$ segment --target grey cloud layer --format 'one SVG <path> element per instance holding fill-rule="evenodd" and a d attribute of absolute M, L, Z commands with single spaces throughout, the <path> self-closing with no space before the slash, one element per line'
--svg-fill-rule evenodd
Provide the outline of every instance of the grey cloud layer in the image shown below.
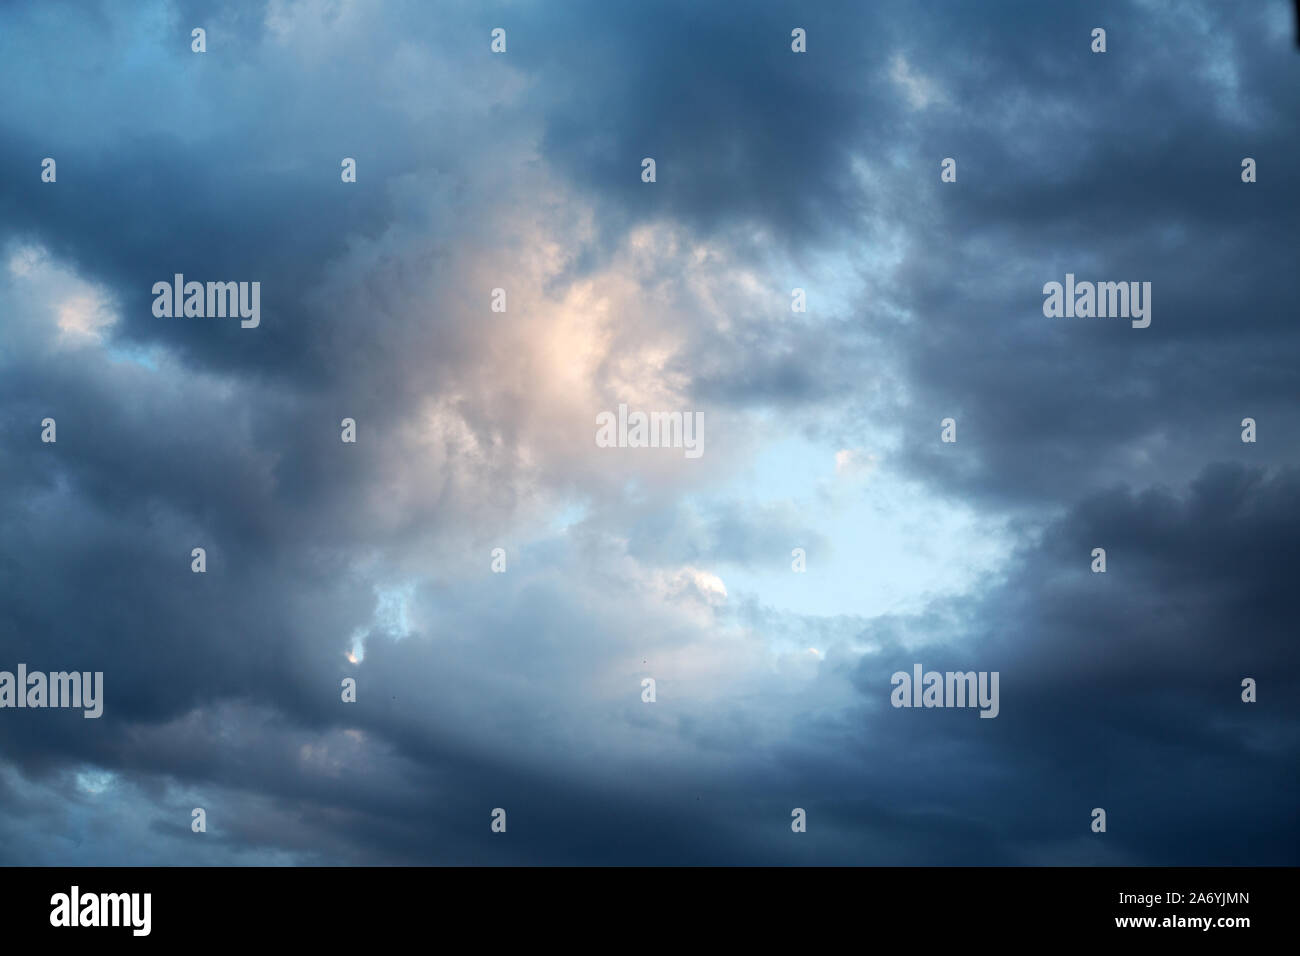
<path fill-rule="evenodd" d="M 1292 323 L 1298 58 L 1273 9 L 1190 5 L 1184 18 L 1138 3 L 1106 11 L 1111 53 L 1088 54 L 1089 5 L 777 5 L 564 3 L 517 7 L 396 5 L 319 17 L 310 8 L 69 5 L 65 24 L 36 4 L 5 8 L 0 81 L 18 92 L 0 115 L 0 250 L 35 247 L 103 292 L 119 317 L 108 345 L 164 348 L 156 371 L 56 341 L 49 316 L 18 275 L 0 275 L 0 663 L 104 670 L 111 706 L 92 729 L 77 715 L 5 712 L 0 725 L 0 861 L 20 862 L 1295 863 L 1296 674 L 1285 597 L 1295 570 L 1297 337 Z M 747 593 L 722 602 L 679 569 L 787 564 L 791 543 L 835 554 L 790 505 L 742 509 L 725 483 L 762 447 L 764 423 L 854 446 L 894 433 L 903 474 L 1035 531 L 986 592 L 901 617 L 796 616 Z M 590 458 L 589 415 L 648 381 L 728 422 L 693 475 Z M 888 675 L 911 665 L 1003 671 L 1002 716 L 890 709 Z M 192 278 L 262 280 L 263 328 L 152 317 L 150 285 L 179 271 Z M 1063 274 L 1154 282 L 1153 326 L 1042 317 L 1040 288 Z M 794 320 L 781 275 L 834 276 L 856 292 L 833 297 L 808 279 L 812 315 Z M 376 591 L 409 585 L 410 634 L 377 611 Z M 147 820 L 151 851 L 103 835 L 122 817 Z M 567 533 L 547 532 L 550 516 L 571 500 L 589 509 Z M 1105 843 L 1087 839 L 1087 813 L 1100 804 L 1113 814 Z M 361 422 L 361 443 L 340 453 L 336 423 L 346 414 Z M 1261 703 L 1245 709 L 1235 689 L 1244 675 L 1261 679 Z M 188 833 L 188 810 L 209 807 L 212 841 Z M 824 649 L 822 662 L 780 655 L 776 640 Z M 491 807 L 510 809 L 509 843 L 487 832 Z M 637 696 L 644 672 L 664 676 L 654 709 Z M 489 547 L 509 545 L 511 571 L 487 574 Z M 77 782 L 86 766 L 116 775 L 96 794 Z M 810 809 L 807 840 L 790 840 L 791 807 Z M 509 28 L 508 56 L 487 55 L 487 30 Z M 209 54 L 189 54 L 188 29 L 209 24 Z M 510 288 L 510 314 L 488 313 L 488 289 Z M 59 419 L 57 447 L 35 441 L 43 415 Z M 209 547 L 208 575 L 188 572 L 190 546 Z M 960 421 L 956 449 L 936 441 L 945 415 Z M 1107 546 L 1111 572 L 1088 574 L 1087 553 Z M 337 182 L 341 157 L 359 158 L 356 187 Z M 337 704 L 344 675 L 359 677 L 358 704 Z M 809 55 L 788 53 L 793 25 L 809 29 Z M 1244 415 L 1260 420 L 1258 445 L 1237 440 Z M 1260 183 L 1239 183 L 1244 155 L 1260 160 Z M 608 300 L 608 317 L 552 335 Z M 361 665 L 343 660 L 356 632 L 368 635 Z M 45 155 L 59 159 L 58 185 L 37 181 Z M 943 156 L 959 159 L 958 184 L 938 182 Z M 644 155 L 660 163 L 655 187 L 636 176 Z"/>

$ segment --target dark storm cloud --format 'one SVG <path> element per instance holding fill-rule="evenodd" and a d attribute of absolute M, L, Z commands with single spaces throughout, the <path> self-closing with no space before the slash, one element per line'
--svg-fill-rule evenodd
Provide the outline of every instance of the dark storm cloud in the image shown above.
<path fill-rule="evenodd" d="M 339 362 L 389 360 L 383 327 L 408 338 L 421 338 L 406 316 L 387 312 L 408 306 L 377 283 L 363 313 L 314 298 L 343 267 L 339 261 L 356 242 L 375 239 L 394 222 L 422 223 L 431 273 L 436 273 L 449 239 L 475 234 L 455 194 L 464 190 L 488 135 L 466 129 L 452 102 L 444 111 L 433 91 L 427 124 L 418 122 L 374 69 L 399 48 L 404 36 L 385 30 L 347 50 L 342 61 L 305 64 L 314 79 L 311 93 L 302 93 L 303 73 L 280 52 L 262 22 L 264 10 L 252 4 L 234 12 L 212 4 L 155 7 L 134 32 L 109 5 L 65 6 L 65 21 L 47 17 L 31 6 L 11 10 L 13 24 L 42 46 L 41 57 L 14 48 L 11 69 L 39 87 L 65 89 L 78 110 L 104 96 L 116 109 L 84 118 L 43 114 L 17 99 L 0 119 L 0 177 L 0 239 L 38 243 L 111 291 L 121 308 L 120 341 L 164 344 L 191 364 L 240 375 L 290 377 L 318 387 L 346 388 Z M 156 318 L 152 313 L 153 284 L 177 273 L 192 281 L 261 281 L 263 322 L 255 337 L 231 321 Z M 414 173 L 430 181 L 438 206 L 408 205 L 388 185 Z M 104 52 L 140 43 L 144 65 L 131 72 Z M 209 54 L 190 52 L 190 24 L 209 25 Z M 122 97 L 79 85 L 107 77 L 131 85 Z M 57 189 L 33 175 L 46 155 L 58 160 Z M 361 171 L 355 184 L 339 183 L 343 156 L 356 157 Z M 413 35 L 437 41 L 436 22 L 427 8 Z M 96 29 L 107 35 L 104 44 L 92 45 Z"/>
<path fill-rule="evenodd" d="M 882 56 L 878 44 L 865 42 L 875 26 L 872 13 L 859 4 L 800 5 L 762 4 L 740 10 L 721 4 L 614 5 L 585 1 L 525 11 L 514 54 L 540 80 L 534 92 L 547 117 L 543 146 L 549 162 L 606 200 L 604 227 L 614 233 L 637 219 L 670 216 L 707 232 L 737 222 L 761 224 L 789 245 L 822 238 L 831 226 L 848 227 L 869 211 L 851 172 L 851 151 L 865 137 L 886 130 L 893 108 L 883 90 L 867 81 L 867 68 Z M 795 26 L 808 30 L 810 55 L 791 54 L 791 31 Z M 658 181 L 650 188 L 640 180 L 643 157 L 656 159 Z"/>
<path fill-rule="evenodd" d="M 110 706 L 97 722 L 71 712 L 4 712 L 0 754 L 23 778 L 0 777 L 0 853 L 6 863 L 32 862 L 36 832 L 85 839 L 97 863 L 127 858 L 103 832 L 135 818 L 159 841 L 134 862 L 473 863 L 1293 863 L 1297 679 L 1286 629 L 1298 490 L 1294 459 L 1297 333 L 1291 328 L 1298 62 L 1262 12 L 1196 7 L 1184 24 L 1138 4 L 1105 11 L 1111 53 L 1087 53 L 1088 5 L 574 5 L 379 9 L 346 58 L 279 62 L 260 8 L 171 7 L 140 32 L 113 6 L 63 7 L 86 32 L 32 28 L 33 59 L 4 58 L 69 108 L 67 117 L 14 103 L 0 118 L 0 240 L 36 243 L 117 300 L 113 345 L 165 344 L 171 356 L 160 376 L 34 345 L 34 317 L 8 315 L 0 397 L 0 665 L 104 670 Z M 761 271 L 837 249 L 874 296 L 797 327 L 741 314 L 727 331 L 702 325 L 665 365 L 703 400 L 788 413 L 790 427 L 853 433 L 862 407 L 903 428 L 902 461 L 937 491 L 1021 514 L 1063 513 L 982 597 L 939 601 L 911 618 L 795 620 L 754 600 L 715 614 L 698 586 L 661 596 L 621 562 L 754 561 L 797 540 L 831 550 L 790 506 L 745 509 L 719 494 L 693 509 L 614 496 L 576 531 L 495 581 L 478 550 L 439 557 L 414 588 L 412 633 L 380 617 L 376 589 L 402 584 L 415 555 L 446 534 L 498 531 L 517 494 L 513 460 L 420 476 L 428 493 L 395 517 L 383 510 L 407 461 L 398 426 L 421 417 L 420 398 L 482 354 L 453 252 L 494 242 L 501 208 L 544 183 L 543 166 L 594 207 L 596 237 L 574 252 L 566 277 L 596 270 L 633 226 L 666 219 Z M 737 658 L 769 635 L 832 649 L 811 683 L 747 676 L 746 694 L 692 698 L 689 665 L 729 625 Z M 261 279 L 264 323 L 256 333 L 152 317 L 150 286 L 180 270 L 193 279 Z M 506 24 L 521 99 L 459 101 L 435 86 L 404 102 L 379 76 L 411 38 L 487 89 L 512 75 L 486 55 L 487 30 Z M 1001 715 L 890 709 L 888 675 L 912 665 L 1002 671 Z M 1041 285 L 1069 270 L 1084 278 L 1153 280 L 1154 324 L 1043 318 Z M 512 446 L 519 428 L 465 378 L 447 387 L 476 437 Z M 120 94 L 111 56 L 78 70 L 82 47 L 142 35 L 158 50 Z M 891 74 L 896 53 L 936 91 L 934 104 L 915 107 Z M 340 460 L 335 428 L 344 413 L 363 421 L 366 455 Z M 665 678 L 656 709 L 636 698 L 642 647 Z M 81 765 L 116 775 L 102 799 L 77 789 Z M 210 806 L 212 846 L 187 831 L 194 805 Z M 207 59 L 188 53 L 189 23 L 210 25 Z M 342 155 L 363 160 L 355 189 L 337 182 Z M 57 417 L 59 445 L 37 445 L 33 423 Z M 82 100 L 117 108 L 93 122 L 70 112 Z M 1111 812 L 1111 833 L 1087 833 L 1092 806 Z M 488 832 L 493 806 L 510 812 L 509 839 Z M 36 178 L 44 155 L 59 158 L 57 189 Z M 792 807 L 811 811 L 807 839 L 789 833 Z M 1261 420 L 1259 445 L 1237 440 L 1245 414 Z M 938 444 L 938 420 L 958 418 L 958 445 Z M 364 661 L 343 664 L 353 633 L 367 634 Z M 959 183 L 939 184 L 939 159 L 958 157 Z M 207 575 L 188 572 L 194 545 L 210 547 Z M 1260 160 L 1260 183 L 1239 183 L 1243 155 Z M 1241 677 L 1260 679 L 1260 703 L 1240 703 Z M 809 30 L 809 55 L 790 54 L 791 27 Z M 1108 548 L 1108 574 L 1087 572 L 1093 546 Z M 358 676 L 357 704 L 339 704 L 339 681 Z M 659 183 L 640 183 L 639 160 L 657 158 Z M 1214 69 L 1235 70 L 1240 111 Z M 882 386 L 902 380 L 911 396 L 905 409 Z M 488 173 L 515 184 L 493 204 Z M 45 862 L 84 861 L 70 844 Z"/>
<path fill-rule="evenodd" d="M 163 137 L 132 136 L 106 145 L 77 138 L 75 130 L 53 136 L 6 130 L 1 174 L 10 185 L 0 196 L 1 236 L 41 242 L 88 277 L 106 282 L 119 298 L 124 319 L 119 334 L 126 340 L 159 341 L 193 362 L 221 369 L 302 368 L 319 376 L 328 358 L 319 354 L 319 338 L 302 332 L 319 328 L 319 315 L 306 309 L 300 291 L 320 285 L 332 259 L 342 252 L 344 232 L 373 233 L 387 211 L 381 198 L 361 193 L 322 203 L 322 185 L 298 171 L 278 173 L 267 168 L 275 152 L 252 138 L 230 154 L 216 154 L 208 141 L 194 146 Z M 183 273 L 188 281 L 261 281 L 263 317 L 276 316 L 257 331 L 266 341 L 255 342 L 233 322 L 211 321 L 203 336 L 193 335 L 192 320 L 159 320 L 152 312 L 154 282 L 171 282 L 174 273 Z M 51 189 L 30 174 L 44 156 L 54 156 L 60 167 L 57 189 Z M 338 165 L 337 157 L 315 157 L 326 171 Z"/>
<path fill-rule="evenodd" d="M 1144 480 L 1188 480 L 1212 454 L 1291 462 L 1297 430 L 1287 413 L 1299 388 L 1300 339 L 1290 319 L 1292 262 L 1298 251 L 1293 219 L 1300 197 L 1288 158 L 1297 152 L 1300 63 L 1277 22 L 1290 14 L 1282 3 L 1233 12 L 1212 5 L 1178 12 L 1134 3 L 1099 12 L 1085 5 L 942 5 L 921 11 L 833 7 L 795 11 L 774 7 L 748 11 L 742 30 L 726 8 L 693 6 L 676 18 L 637 10 L 568 6 L 565 31 L 579 38 L 610 27 L 606 44 L 521 44 L 521 59 L 547 81 L 536 88 L 549 94 L 547 153 L 557 167 L 607 200 L 608 228 L 667 213 L 701 231 L 734 239 L 740 224 L 765 228 L 797 258 L 806 246 L 869 235 L 882 217 L 898 221 L 909 251 L 880 293 L 914 319 L 902 329 L 868 297 L 856 304 L 864 331 L 832 328 L 785 352 L 789 331 L 769 322 L 740 330 L 744 362 L 704 331 L 697 340 L 694 384 L 699 394 L 740 404 L 834 402 L 853 374 L 876 364 L 866 335 L 881 334 L 909 373 L 912 412 L 894 411 L 917 470 L 934 478 L 949 472 L 951 456 L 933 441 L 940 417 L 957 416 L 968 452 L 955 483 L 1008 504 L 1083 493 L 1122 473 Z M 1042 286 L 1068 272 L 1082 279 L 1152 281 L 1155 317 L 1151 329 L 1131 330 L 1119 320 L 1051 320 L 1042 316 Z M 896 50 L 940 92 L 938 104 L 912 111 L 887 76 Z M 1243 450 L 1235 438 L 1244 416 L 1268 423 L 1270 440 Z M 648 188 L 628 167 L 627 156 L 659 158 L 661 181 Z M 784 39 L 794 23 L 809 29 L 810 55 L 792 56 Z M 937 165 L 945 155 L 958 158 L 959 183 L 940 184 Z M 1239 180 L 1244 155 L 1270 172 L 1251 186 Z M 1099 23 L 1109 29 L 1107 54 L 1089 51 L 1090 30 Z M 854 156 L 872 163 L 873 177 L 861 182 L 850 172 Z M 562 82 L 564 74 L 602 77 L 602 82 Z M 677 145 L 691 161 L 664 161 Z"/>
<path fill-rule="evenodd" d="M 1275 26 L 1281 6 L 1260 5 L 1238 19 L 1220 7 L 1175 14 L 1158 8 L 1132 7 L 1106 13 L 1111 52 L 1092 55 L 1083 40 L 1099 14 L 1067 6 L 1017 6 L 1014 28 L 999 9 L 966 6 L 920 22 L 911 62 L 948 94 L 953 106 L 920 111 L 900 140 L 913 162 L 890 177 L 916 211 L 905 219 L 909 251 L 884 294 L 914 319 L 900 328 L 865 303 L 864 327 L 880 329 L 905 367 L 912 408 L 901 413 L 905 454 L 919 473 L 1010 505 L 1067 500 L 1123 475 L 1141 481 L 1186 482 L 1209 460 L 1294 462 L 1298 434 L 1294 411 L 1300 342 L 1294 327 L 1290 276 L 1298 250 L 1293 218 L 1300 201 L 1289 159 L 1300 147 L 1293 117 L 1300 106 L 1300 61 Z M 1082 279 L 1152 281 L 1154 318 L 1151 328 L 1137 331 L 1122 321 L 1043 318 L 1041 287 L 1068 272 Z M 1269 423 L 1270 439 L 1248 447 L 1238 441 L 1243 416 Z M 936 443 L 939 419 L 958 419 L 960 455 Z M 1255 184 L 1242 184 L 1239 165 L 1246 155 L 1273 172 Z M 958 183 L 939 183 L 938 159 L 957 157 Z M 962 36 L 961 58 L 936 30 Z"/>
<path fill-rule="evenodd" d="M 926 249 L 900 269 L 897 295 L 912 306 L 918 319 L 903 345 L 913 385 L 925 396 L 925 419 L 911 422 L 906 445 L 919 470 L 1008 502 L 1073 495 L 1121 476 L 1143 481 L 1186 482 L 1206 462 L 1225 458 L 1294 463 L 1296 368 L 1300 342 L 1292 322 L 1289 275 L 1298 247 L 1291 216 L 1300 199 L 1287 159 L 1300 146 L 1294 122 L 1300 63 L 1264 14 L 1277 11 L 1261 5 L 1239 20 L 1218 7 L 1179 20 L 1145 12 L 1110 25 L 1111 50 L 1105 56 L 1061 50 L 1055 58 L 1024 61 L 1015 88 L 1023 104 L 1006 122 L 926 134 L 933 152 L 959 157 L 959 183 L 939 186 L 929 204 L 941 217 Z M 1150 329 L 1133 329 L 1120 319 L 1047 319 L 1041 314 L 1043 282 L 1062 281 L 1068 271 L 1081 280 L 1150 280 L 1154 317 Z M 928 439 L 943 416 L 952 415 L 979 468 L 939 453 Z M 1267 422 L 1271 438 L 1251 447 L 1238 441 L 1243 416 Z M 1247 155 L 1274 173 L 1254 184 L 1242 184 L 1239 164 Z M 1006 59 L 992 40 L 980 61 L 997 64 L 985 84 L 1007 78 Z M 1042 51 L 1060 44 L 1057 31 L 1023 39 Z"/>
<path fill-rule="evenodd" d="M 1296 502 L 1300 476 L 1294 469 L 1274 475 L 1238 466 L 1208 467 L 1184 498 L 1162 490 L 1113 490 L 1090 497 L 1048 529 L 1042 545 L 1021 555 L 1010 579 L 962 614 L 981 639 L 974 646 L 942 641 L 904 649 L 887 636 L 880 652 L 863 657 L 854 679 L 872 705 L 887 699 L 890 674 L 919 662 L 928 670 L 1000 670 L 1001 714 L 994 720 L 966 720 L 972 713 L 881 708 L 877 733 L 863 738 L 858 755 L 921 802 L 939 801 L 956 813 L 986 822 L 990 840 L 1029 856 L 1034 844 L 1062 840 L 1062 820 L 1109 851 L 1122 852 L 1135 862 L 1195 865 L 1295 864 L 1296 856 L 1293 767 L 1300 734 L 1300 683 L 1284 604 L 1295 566 Z M 1086 829 L 1093 806 L 1108 810 L 1108 832 L 1094 837 Z M 1089 571 L 1091 547 L 1106 545 L 1109 570 L 1099 575 Z M 1240 700 L 1245 676 L 1269 689 L 1254 705 Z M 1064 853 L 1087 863 L 1085 846 Z M 962 797 L 952 796 L 952 779 L 963 780 Z"/>

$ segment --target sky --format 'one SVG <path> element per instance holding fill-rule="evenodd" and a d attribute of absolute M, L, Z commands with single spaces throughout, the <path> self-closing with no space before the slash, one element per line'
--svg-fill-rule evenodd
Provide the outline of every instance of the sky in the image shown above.
<path fill-rule="evenodd" d="M 67 709 L 0 708 L 0 864 L 81 865 L 1293 865 L 1299 863 L 1300 688 L 1291 597 L 1300 560 L 1300 328 L 1295 321 L 1300 69 L 1290 2 L 714 2 L 49 2 L 0 6 L 0 671 L 103 672 L 103 716 Z M 892 674 L 917 666 L 1000 675 L 997 718 L 970 707 L 894 707 Z M 1044 284 L 1085 281 L 1151 282 L 1150 323 L 1044 315 Z M 186 280 L 260 282 L 260 321 L 155 315 L 153 284 Z M 703 415 L 702 450 L 599 446 L 596 417 L 619 408 Z"/>

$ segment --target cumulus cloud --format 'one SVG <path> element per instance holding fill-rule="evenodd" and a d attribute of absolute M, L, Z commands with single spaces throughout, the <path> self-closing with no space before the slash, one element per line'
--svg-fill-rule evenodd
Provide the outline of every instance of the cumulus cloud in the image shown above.
<path fill-rule="evenodd" d="M 0 122 L 0 574 L 0 666 L 104 671 L 104 718 L 24 709 L 0 718 L 0 855 L 9 863 L 1295 863 L 1296 673 L 1284 626 L 1296 519 L 1296 332 L 1290 319 L 1294 184 L 1278 172 L 1294 149 L 1298 63 L 1270 13 L 1196 4 L 1190 33 L 1147 3 L 1116 10 L 1111 37 L 1162 36 L 1140 53 L 1089 60 L 1082 8 L 830 4 L 803 12 L 810 52 L 790 54 L 788 10 L 764 2 L 745 13 L 688 2 L 647 10 L 596 2 L 495 9 L 511 34 L 509 55 L 490 55 L 480 5 L 276 3 L 230 10 L 199 3 L 86 6 L 66 24 L 35 3 L 5 7 L 0 35 L 29 39 L 0 60 L 5 88 L 21 90 Z M 1154 281 L 1153 326 L 1044 319 L 1040 289 L 1065 275 Z M 1002 714 L 891 709 L 888 675 L 917 661 L 938 669 L 1001 670 Z M 180 272 L 196 280 L 260 280 L 263 324 L 153 316 L 151 284 Z M 705 453 L 596 446 L 595 418 L 619 405 L 704 414 Z M 1078 837 L 1096 804 L 1128 821 L 1102 844 Z M 512 841 L 492 841 L 485 821 L 492 806 L 510 809 Z M 802 845 L 785 839 L 793 805 L 812 820 Z M 190 54 L 187 23 L 208 23 L 209 54 Z M 192 807 L 209 809 L 209 839 L 190 839 Z M 1251 187 L 1236 172 L 1247 154 L 1268 171 Z M 1258 675 L 1261 702 L 1243 706 L 1236 688 Z M 38 181 L 42 156 L 58 157 L 58 183 Z M 1259 443 L 1238 440 L 1244 415 L 1260 421 Z M 1108 574 L 1087 570 L 1096 545 L 1108 548 Z M 939 183 L 943 157 L 958 158 L 958 183 Z M 957 445 L 937 440 L 946 416 L 958 420 Z M 342 157 L 357 159 L 357 183 L 339 182 Z M 207 549 L 207 573 L 190 572 L 191 548 Z M 44 417 L 58 420 L 58 443 L 39 441 Z M 645 155 L 657 158 L 658 182 L 639 181 Z M 791 312 L 792 289 L 808 290 L 808 312 Z M 340 442 L 342 418 L 357 421 L 357 443 Z"/>

